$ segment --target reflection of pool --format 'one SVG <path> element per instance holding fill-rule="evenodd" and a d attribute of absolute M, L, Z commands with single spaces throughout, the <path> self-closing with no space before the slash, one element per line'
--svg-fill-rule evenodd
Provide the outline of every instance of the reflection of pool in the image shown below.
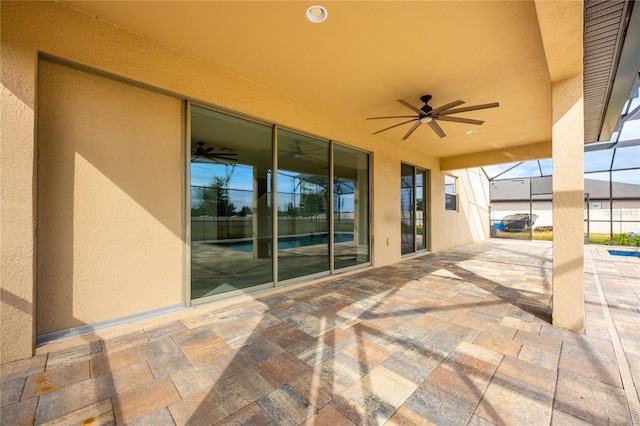
<path fill-rule="evenodd" d="M 328 234 L 314 234 L 310 235 L 285 237 L 280 237 L 278 241 L 278 250 L 329 243 L 328 242 Z M 209 243 L 211 244 L 236 250 L 249 253 L 253 252 L 253 240 L 243 240 L 245 241 L 229 242 L 223 242 Z M 334 243 L 347 242 L 353 241 L 353 234 L 339 233 L 334 235 Z"/>
<path fill-rule="evenodd" d="M 637 257 L 640 258 L 640 252 L 623 251 L 617 250 L 608 250 L 609 254 L 619 256 Z"/>

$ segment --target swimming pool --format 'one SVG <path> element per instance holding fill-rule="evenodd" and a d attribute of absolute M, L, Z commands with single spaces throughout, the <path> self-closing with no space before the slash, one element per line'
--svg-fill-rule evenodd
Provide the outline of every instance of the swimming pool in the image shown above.
<path fill-rule="evenodd" d="M 608 250 L 609 254 L 617 256 L 637 257 L 640 258 L 640 252 L 632 251 L 611 250 Z"/>
<path fill-rule="evenodd" d="M 299 236 L 285 237 L 280 237 L 278 241 L 278 250 L 321 244 L 326 244 L 328 241 L 328 234 L 315 234 Z M 243 240 L 245 241 L 229 242 L 221 242 L 209 243 L 218 246 L 225 247 L 236 250 L 249 253 L 253 252 L 253 240 Z M 334 243 L 347 242 L 353 241 L 353 234 L 342 233 L 334 234 Z"/>

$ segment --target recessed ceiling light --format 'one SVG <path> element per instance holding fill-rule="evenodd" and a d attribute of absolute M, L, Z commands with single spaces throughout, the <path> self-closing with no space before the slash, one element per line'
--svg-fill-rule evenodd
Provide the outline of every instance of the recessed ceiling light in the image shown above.
<path fill-rule="evenodd" d="M 309 7 L 306 11 L 306 16 L 309 21 L 313 23 L 320 23 L 326 20 L 328 13 L 325 7 L 319 5 L 315 5 Z"/>
<path fill-rule="evenodd" d="M 471 135 L 476 133 L 478 131 L 476 130 L 469 130 L 465 132 L 467 135 Z"/>

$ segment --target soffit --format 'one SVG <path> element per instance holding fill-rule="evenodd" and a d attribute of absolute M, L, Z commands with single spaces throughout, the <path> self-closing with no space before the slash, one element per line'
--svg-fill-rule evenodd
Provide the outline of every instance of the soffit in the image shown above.
<path fill-rule="evenodd" d="M 631 41 L 636 46 L 631 48 L 632 52 L 623 52 L 629 16 L 634 3 L 623 0 L 587 0 L 585 3 L 584 42 L 584 90 L 585 142 L 609 140 L 614 129 L 625 101 L 626 101 L 638 70 L 638 48 L 640 44 L 638 40 L 627 40 L 627 47 Z M 622 53 L 635 57 L 628 66 L 623 61 L 623 66 L 618 68 Z M 638 30 L 634 28 L 636 35 Z"/>
<path fill-rule="evenodd" d="M 458 115 L 487 121 L 481 127 L 448 122 L 440 124 L 448 136 L 442 140 L 425 124 L 405 142 L 399 141 L 410 125 L 406 125 L 378 135 L 380 143 L 399 143 L 417 147 L 436 157 L 460 155 L 548 141 L 551 137 L 551 112 L 550 77 L 534 2 L 478 2 L 474 1 L 376 2 L 326 1 L 329 17 L 323 24 L 312 24 L 305 19 L 306 2 L 108 2 L 74 1 L 63 3 L 269 87 L 374 132 L 396 121 L 366 121 L 368 116 L 406 115 L 410 111 L 397 103 L 395 99 L 404 99 L 419 107 L 421 95 L 431 94 L 433 108 L 460 99 L 471 105 L 499 101 L 501 107 Z M 566 17 L 544 16 L 545 26 L 562 25 Z M 560 32 L 544 42 L 554 44 Z M 563 55 L 556 55 L 555 63 L 563 63 Z M 473 136 L 464 133 L 472 128 L 478 130 Z"/>

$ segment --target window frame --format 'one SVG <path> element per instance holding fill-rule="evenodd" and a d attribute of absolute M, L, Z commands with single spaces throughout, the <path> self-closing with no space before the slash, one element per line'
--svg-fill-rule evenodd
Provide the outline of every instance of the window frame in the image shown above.
<path fill-rule="evenodd" d="M 445 211 L 452 211 L 459 212 L 458 191 L 458 177 L 453 175 L 445 174 L 444 179 L 445 204 Z M 451 207 L 447 199 L 448 197 L 452 197 L 453 203 L 453 207 Z M 447 187 L 453 186 L 453 192 L 449 191 Z M 453 182 L 448 182 L 448 178 L 453 179 Z"/>

